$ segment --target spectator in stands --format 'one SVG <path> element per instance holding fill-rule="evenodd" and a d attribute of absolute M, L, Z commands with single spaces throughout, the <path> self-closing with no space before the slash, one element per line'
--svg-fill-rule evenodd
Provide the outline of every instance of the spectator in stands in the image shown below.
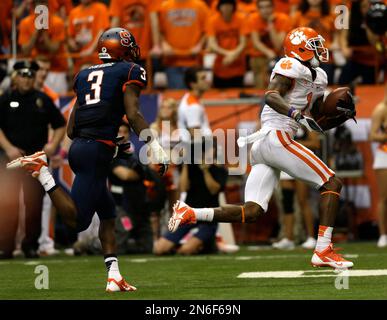
<path fill-rule="evenodd" d="M 170 150 L 171 158 L 171 163 L 166 174 L 162 178 L 166 188 L 169 206 L 169 212 L 172 212 L 172 207 L 178 198 L 178 193 L 177 189 L 179 174 L 177 166 L 173 164 L 178 163 L 179 156 L 179 152 L 174 148 L 180 140 L 179 133 L 177 129 L 177 103 L 175 99 L 170 98 L 163 100 L 160 107 L 155 121 L 150 126 L 151 129 L 156 131 L 161 146 L 166 150 Z M 151 221 L 155 241 L 160 237 L 160 212 L 151 212 Z"/>
<path fill-rule="evenodd" d="M 387 174 L 387 85 L 384 101 L 378 104 L 373 112 L 370 136 L 371 140 L 379 143 L 374 155 L 373 169 L 375 170 L 378 187 L 379 197 L 378 205 L 379 227 L 380 236 L 377 245 L 378 247 L 383 248 L 387 247 Z"/>
<path fill-rule="evenodd" d="M 377 38 L 366 25 L 365 20 L 366 14 L 369 8 L 369 0 L 362 0 L 358 1 L 352 1 L 352 5 L 350 15 L 349 28 L 341 30 L 340 39 L 340 44 L 343 54 L 347 61 L 342 69 L 339 80 L 339 84 L 344 85 L 349 84 L 360 76 L 363 84 L 370 84 L 375 83 L 375 68 L 378 63 L 378 55 L 374 46 L 377 40 Z"/>
<path fill-rule="evenodd" d="M 184 89 L 184 73 L 187 68 L 193 66 L 202 65 L 201 56 L 200 54 L 205 42 L 205 29 L 208 17 L 208 7 L 203 1 L 195 0 L 169 0 L 162 3 L 160 10 L 160 30 L 161 34 L 163 62 L 167 76 L 168 82 L 168 87 L 172 89 Z"/>
<path fill-rule="evenodd" d="M 184 78 L 185 83 L 189 90 L 182 98 L 178 109 L 178 128 L 181 129 L 180 135 L 182 140 L 187 142 L 190 141 L 201 141 L 202 136 L 207 136 L 211 135 L 211 131 L 204 106 L 199 102 L 205 92 L 209 89 L 209 84 L 207 80 L 206 73 L 202 68 L 190 68 L 186 70 Z"/>
<path fill-rule="evenodd" d="M 64 20 L 67 27 L 67 18 L 69 17 L 70 13 L 73 8 L 73 5 L 72 0 L 49 0 L 49 8 L 50 12 L 53 12 Z"/>
<path fill-rule="evenodd" d="M 11 48 L 12 22 L 13 1 L 11 0 L 3 0 L 2 3 L 0 13 L 0 55 L 7 53 L 9 53 Z"/>
<path fill-rule="evenodd" d="M 300 245 L 306 249 L 314 249 L 316 245 L 316 241 L 314 231 L 314 221 L 313 212 L 309 200 L 309 187 L 306 183 L 297 180 L 283 172 L 281 172 L 281 181 L 282 201 L 283 217 L 282 224 L 284 233 L 284 237 L 280 241 L 273 243 L 273 248 L 291 250 L 295 248 L 294 235 L 295 208 L 294 206 L 295 198 L 298 204 L 298 208 L 303 218 L 306 231 L 307 240 Z M 320 149 L 320 142 L 318 134 L 315 132 L 308 132 L 305 128 L 300 128 L 297 132 L 295 139 L 303 145 L 315 152 Z"/>
<path fill-rule="evenodd" d="M 293 16 L 296 12 L 297 11 L 300 0 L 273 0 L 274 6 L 274 11 L 284 13 L 290 16 Z M 260 0 L 256 0 L 258 1 Z"/>
<path fill-rule="evenodd" d="M 209 49 L 216 54 L 216 57 L 213 69 L 213 87 L 220 88 L 243 87 L 244 74 L 246 70 L 246 58 L 245 54 L 246 40 L 246 36 L 248 33 L 248 28 L 243 14 L 236 12 L 236 0 L 219 0 L 217 7 L 218 12 L 209 19 L 207 32 Z"/>
<path fill-rule="evenodd" d="M 44 57 L 37 57 L 35 60 L 39 67 L 39 68 L 36 73 L 35 82 L 35 86 L 34 84 L 35 89 L 43 92 L 50 97 L 54 104 L 58 107 L 59 107 L 59 95 L 53 90 L 48 86 L 45 83 L 46 80 L 51 67 L 51 62 L 47 58 L 43 56 Z"/>
<path fill-rule="evenodd" d="M 96 49 L 97 48 L 98 40 L 103 31 L 109 27 L 109 17 L 106 5 L 94 0 L 81 0 L 81 2 L 78 6 L 71 10 L 68 21 L 68 39 L 67 43 L 70 51 L 79 55 L 79 56 L 73 59 L 74 63 L 74 74 L 78 73 L 82 65 L 87 64 L 91 64 L 91 65 L 100 63 Z"/>
<path fill-rule="evenodd" d="M 250 65 L 254 74 L 255 86 L 260 89 L 266 88 L 268 77 L 268 67 L 271 61 L 275 60 L 278 56 L 282 54 L 283 42 L 286 35 L 292 28 L 289 17 L 287 14 L 279 12 L 274 12 L 273 4 L 273 0 L 258 0 L 257 5 L 259 12 L 251 15 L 248 21 L 253 47 L 250 53 Z"/>
<path fill-rule="evenodd" d="M 65 94 L 68 89 L 66 74 L 67 70 L 67 61 L 65 47 L 65 28 L 64 21 L 59 17 L 53 14 L 49 14 L 48 23 L 48 29 L 36 29 L 35 24 L 36 15 L 33 11 L 29 16 L 20 21 L 18 42 L 24 55 L 34 58 L 37 56 L 46 56 L 51 62 L 51 69 L 47 78 L 47 85 L 59 94 Z M 41 4 L 46 5 L 48 4 L 48 0 L 35 0 L 33 4 L 37 5 Z"/>
<path fill-rule="evenodd" d="M 257 6 L 256 4 L 258 0 L 241 0 L 237 1 L 237 11 L 241 13 L 247 18 L 252 14 L 257 12 Z"/>
<path fill-rule="evenodd" d="M 0 98 L 0 147 L 4 150 L 9 162 L 10 161 L 26 154 L 30 154 L 38 151 L 44 150 L 50 158 L 55 152 L 65 132 L 65 121 L 60 112 L 48 96 L 41 92 L 34 89 L 35 76 L 38 66 L 36 63 L 27 61 L 16 62 L 14 68 L 16 72 L 14 83 L 14 88 L 3 94 Z M 21 179 L 24 192 L 24 196 L 26 223 L 26 235 L 22 244 L 22 248 L 27 258 L 37 258 L 37 253 L 38 239 L 40 234 L 41 224 L 42 201 L 45 193 L 39 182 L 29 175 L 23 175 Z M 48 135 L 49 125 L 53 130 L 52 138 L 48 142 Z M 13 190 L 17 201 L 20 188 L 19 183 L 18 190 Z M 10 227 L 15 237 L 17 224 Z M 20 172 L 9 173 L 15 175 L 15 179 L 20 176 Z M 8 213 L 18 215 L 18 211 Z"/>
<path fill-rule="evenodd" d="M 157 0 L 111 0 L 110 5 L 111 27 L 120 27 L 125 28 L 132 33 L 141 49 L 141 63 L 144 67 L 147 58 L 152 47 L 151 20 L 151 12 L 155 11 L 159 1 Z"/>
<path fill-rule="evenodd" d="M 237 8 L 237 12 L 242 13 L 245 17 L 246 18 L 251 14 L 255 13 L 257 10 L 256 4 L 257 0 L 236 0 Z M 219 0 L 213 0 L 209 6 L 211 9 L 212 13 L 217 13 L 217 7 L 219 3 Z"/>
<path fill-rule="evenodd" d="M 228 175 L 227 170 L 222 166 L 216 164 L 216 142 L 211 146 L 205 147 L 205 143 L 203 143 L 203 156 L 202 163 L 190 165 L 184 164 L 182 170 L 180 178 L 180 189 L 182 195 L 186 194 L 185 202 L 190 205 L 198 205 L 201 207 L 207 207 L 211 204 L 215 204 L 219 205 L 218 198 L 220 192 L 224 189 Z M 216 237 L 217 223 L 199 223 L 185 226 L 173 233 L 167 232 L 154 244 L 154 253 L 158 255 L 168 254 L 176 252 L 179 254 L 188 255 L 203 253 L 213 253 L 217 251 L 216 246 Z M 211 164 L 207 164 L 206 157 L 215 161 Z"/>
<path fill-rule="evenodd" d="M 338 34 L 335 27 L 335 15 L 331 12 L 330 5 L 328 0 L 301 0 L 298 11 L 292 17 L 293 28 L 300 27 L 310 27 L 317 31 L 325 40 L 324 46 L 330 49 L 338 45 Z M 328 76 L 328 83 L 333 84 L 334 68 L 333 60 L 331 55 L 329 63 L 323 63 L 320 67 L 326 71 Z"/>

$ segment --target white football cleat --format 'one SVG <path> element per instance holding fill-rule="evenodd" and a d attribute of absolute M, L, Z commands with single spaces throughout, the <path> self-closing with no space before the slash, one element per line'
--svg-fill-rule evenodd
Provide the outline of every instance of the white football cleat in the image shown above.
<path fill-rule="evenodd" d="M 320 252 L 319 252 L 315 250 L 311 260 L 311 263 L 313 267 L 330 267 L 336 269 L 348 269 L 353 267 L 353 262 L 344 259 L 341 254 L 336 253 L 337 249 L 333 249 L 333 244 L 331 243 L 326 249 Z"/>
<path fill-rule="evenodd" d="M 283 239 L 279 241 L 272 244 L 273 247 L 277 249 L 286 250 L 291 250 L 295 249 L 295 246 L 294 241 L 290 240 L 287 238 L 283 238 Z"/>
<path fill-rule="evenodd" d="M 387 247 L 387 235 L 381 235 L 379 238 L 378 242 L 377 243 L 377 247 L 379 248 L 383 248 Z"/>
<path fill-rule="evenodd" d="M 305 249 L 314 249 L 316 247 L 316 243 L 317 243 L 316 239 L 312 237 L 308 237 L 306 241 L 305 242 L 301 244 L 301 247 Z"/>
<path fill-rule="evenodd" d="M 40 151 L 33 154 L 29 156 L 21 157 L 18 158 L 8 163 L 6 166 L 7 169 L 15 169 L 22 168 L 31 173 L 34 177 L 38 176 L 42 167 L 48 167 L 47 158 L 47 156 L 44 151 Z"/>
<path fill-rule="evenodd" d="M 118 281 L 112 278 L 109 278 L 107 281 L 106 292 L 124 292 L 135 291 L 138 289 L 137 288 L 127 283 L 123 277 L 120 281 Z"/>
<path fill-rule="evenodd" d="M 170 219 L 169 218 L 168 228 L 170 232 L 175 232 L 178 228 L 180 225 L 193 224 L 197 222 L 195 215 L 195 214 L 192 208 L 183 202 L 178 200 L 174 205 L 173 208 L 173 213 Z"/>

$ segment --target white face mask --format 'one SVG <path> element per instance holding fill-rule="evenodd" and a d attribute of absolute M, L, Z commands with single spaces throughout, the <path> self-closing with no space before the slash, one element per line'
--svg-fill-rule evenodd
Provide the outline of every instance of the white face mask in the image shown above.
<path fill-rule="evenodd" d="M 315 68 L 319 67 L 320 63 L 320 61 L 314 56 L 309 62 L 311 66 L 311 67 Z"/>

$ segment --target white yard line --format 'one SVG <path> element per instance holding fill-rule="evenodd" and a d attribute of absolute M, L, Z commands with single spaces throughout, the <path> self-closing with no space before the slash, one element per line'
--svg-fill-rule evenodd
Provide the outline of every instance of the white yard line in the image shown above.
<path fill-rule="evenodd" d="M 338 277 L 340 274 L 335 273 L 331 271 L 325 271 L 319 270 L 322 274 L 308 274 L 308 271 L 280 271 L 258 272 L 247 272 L 239 274 L 236 278 L 305 278 L 328 277 Z M 353 277 L 379 276 L 387 276 L 387 269 L 376 269 L 372 270 L 349 270 L 344 272 L 346 276 Z"/>

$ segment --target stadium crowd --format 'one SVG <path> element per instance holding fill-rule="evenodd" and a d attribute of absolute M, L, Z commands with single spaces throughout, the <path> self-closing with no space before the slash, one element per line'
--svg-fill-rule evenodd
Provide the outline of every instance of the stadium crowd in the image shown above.
<path fill-rule="evenodd" d="M 200 146 L 212 134 L 204 110 L 199 100 L 210 84 L 215 88 L 266 87 L 272 67 L 282 54 L 282 43 L 288 31 L 299 26 L 311 26 L 324 37 L 331 54 L 329 62 L 322 66 L 328 75 L 329 84 L 347 85 L 384 83 L 385 51 L 386 39 L 373 28 L 369 15 L 371 0 L 114 0 L 107 1 L 87 0 L 2 0 L 0 6 L 0 90 L 3 95 L 10 89 L 19 91 L 25 78 L 33 79 L 29 86 L 49 97 L 50 102 L 58 106 L 59 95 L 71 94 L 73 77 L 83 68 L 99 63 L 96 47 L 99 36 L 109 27 L 123 27 L 131 31 L 141 49 L 141 64 L 150 76 L 149 89 L 183 89 L 188 91 L 179 104 L 173 99 L 163 100 L 152 128 L 158 132 L 161 142 L 170 145 L 179 141 L 179 137 L 169 136 L 163 132 L 161 123 L 168 120 L 172 131 L 186 123 L 186 129 L 201 128 L 202 134 L 196 144 Z M 194 254 L 199 252 L 234 251 L 235 247 L 225 246 L 216 230 L 217 225 L 199 224 L 174 236 L 163 231 L 162 225 L 176 199 L 186 199 L 187 203 L 196 207 L 217 206 L 219 196 L 226 186 L 227 172 L 221 165 L 197 165 L 171 166 L 166 176 L 160 179 L 152 167 L 142 164 L 133 149 L 126 157 L 114 160 L 109 179 L 112 193 L 117 205 L 117 232 L 119 253 L 150 253 L 163 254 L 175 251 L 184 254 Z M 303 247 L 314 248 L 315 242 L 314 223 L 308 187 L 283 177 L 282 184 L 281 206 L 283 211 L 283 238 L 273 246 L 282 249 L 294 249 L 294 214 L 293 197 L 297 200 L 298 206 L 304 217 L 306 230 Z M 34 209 L 43 212 L 41 229 L 35 224 L 41 220 L 28 211 L 28 201 L 32 188 L 24 187 L 26 213 L 26 236 L 21 248 L 27 258 L 57 253 L 50 228 L 54 209 L 50 207 L 48 199 L 42 200 L 43 195 L 37 195 L 39 204 Z M 68 115 L 56 116 L 42 124 L 43 138 L 32 152 L 44 148 L 51 159 L 51 166 L 54 170 L 62 165 L 71 143 L 61 130 Z M 68 253 L 101 253 L 98 238 L 98 221 L 94 219 L 91 227 L 79 237 L 58 226 L 55 233 L 55 241 L 71 248 Z M 345 145 L 333 146 L 335 167 L 342 165 L 344 170 L 349 167 L 348 154 L 357 154 L 350 137 L 339 129 L 336 141 Z M 0 237 L 0 257 L 11 257 L 14 249 L 18 220 L 6 220 L 0 213 L 0 230 L 7 224 L 12 226 L 12 235 L 6 239 Z M 12 179 L 4 170 L 4 163 L 21 155 L 20 151 L 1 144 L 1 189 L 7 194 L 4 186 Z M 39 5 L 48 5 L 48 29 L 35 29 L 36 17 L 41 13 L 34 10 Z M 317 138 L 300 131 L 299 140 L 318 154 L 321 147 Z M 123 122 L 119 134 L 130 140 L 128 126 Z M 35 64 L 14 65 L 15 59 L 34 60 Z M 0 210 L 19 210 L 14 206 L 1 203 Z M 360 160 L 350 169 L 359 169 L 362 165 Z M 218 153 L 215 149 L 205 149 L 205 153 Z M 348 9 L 348 19 L 339 16 Z M 4 131 L 4 117 L 0 128 Z M 387 233 L 381 227 L 381 235 Z M 338 11 L 338 5 L 345 5 Z M 387 247 L 387 234 L 384 242 Z"/>
<path fill-rule="evenodd" d="M 348 84 L 355 80 L 364 83 L 382 82 L 383 39 L 365 23 L 371 0 L 348 1 L 344 0 L 211 0 L 142 0 L 138 1 L 124 0 L 101 1 L 93 0 L 25 0 L 21 1 L 4 0 L 1 4 L 0 35 L 1 42 L 0 53 L 3 65 L 0 81 L 5 77 L 8 58 L 17 53 L 19 57 L 34 58 L 39 57 L 50 61 L 50 70 L 45 84 L 59 94 L 66 94 L 72 86 L 71 81 L 82 66 L 98 63 L 96 48 L 99 35 L 108 27 L 120 26 L 132 31 L 141 49 L 141 62 L 149 74 L 158 75 L 149 85 L 156 87 L 165 86 L 172 89 L 184 88 L 183 74 L 187 67 L 202 66 L 209 71 L 214 87 L 240 87 L 248 85 L 264 89 L 272 66 L 282 53 L 282 42 L 287 32 L 295 27 L 306 26 L 314 28 L 324 37 L 331 54 L 330 61 L 324 67 L 328 75 L 330 84 Z M 36 14 L 34 10 L 39 3 L 49 7 L 48 29 L 37 30 L 34 26 Z M 247 71 L 252 71 L 253 77 L 246 77 Z M 161 80 L 160 75 L 166 75 L 166 82 Z"/>

